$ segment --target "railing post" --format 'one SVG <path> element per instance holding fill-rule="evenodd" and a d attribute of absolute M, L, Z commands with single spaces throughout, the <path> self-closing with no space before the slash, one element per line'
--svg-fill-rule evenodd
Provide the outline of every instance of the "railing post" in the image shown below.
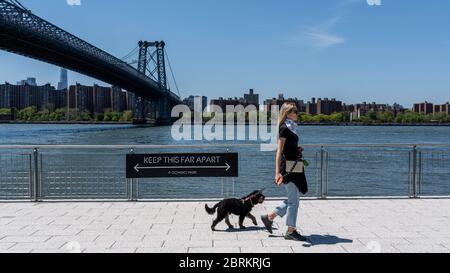
<path fill-rule="evenodd" d="M 329 178 L 329 152 L 327 151 L 325 151 L 326 160 L 325 161 L 325 171 L 324 188 L 324 195 L 325 199 L 328 198 L 328 194 Z"/>
<path fill-rule="evenodd" d="M 34 201 L 34 194 L 33 190 L 34 186 L 34 179 L 33 162 L 33 154 L 29 154 L 29 193 L 30 201 Z"/>
<path fill-rule="evenodd" d="M 41 197 L 40 194 L 40 186 L 39 163 L 39 152 L 37 148 L 34 148 L 33 153 L 33 168 L 34 166 L 33 173 L 33 202 L 39 202 Z"/>
<path fill-rule="evenodd" d="M 413 146 L 412 157 L 412 173 L 411 178 L 412 194 L 411 198 L 418 198 L 417 179 L 417 145 Z"/>
<path fill-rule="evenodd" d="M 235 186 L 236 188 L 236 180 L 234 177 L 230 179 L 231 181 L 231 197 L 235 197 L 236 195 Z M 227 147 L 226 149 L 226 153 L 230 153 L 231 151 L 230 147 Z M 228 184 L 228 179 L 226 179 L 226 183 Z"/>
<path fill-rule="evenodd" d="M 325 151 L 324 146 L 321 146 L 320 157 L 320 199 L 325 199 L 327 198 L 326 189 L 326 184 L 325 186 L 326 181 L 325 176 L 326 178 L 325 171 L 326 173 L 325 158 Z"/>
<path fill-rule="evenodd" d="M 418 162 L 418 167 L 417 184 L 417 198 L 420 198 L 422 193 L 422 176 L 423 158 L 423 153 L 422 151 L 418 151 L 419 158 Z"/>
<path fill-rule="evenodd" d="M 127 185 L 128 193 L 128 201 L 132 202 L 136 201 L 135 199 L 135 195 L 134 193 L 135 189 L 134 184 L 135 182 L 133 178 L 132 178 L 127 181 L 129 181 L 129 185 Z M 134 149 L 132 148 L 130 148 L 130 154 L 134 154 Z"/>
<path fill-rule="evenodd" d="M 39 199 L 42 200 L 44 199 L 44 194 L 43 192 L 44 186 L 43 184 L 44 180 L 43 173 L 44 175 L 43 166 L 43 155 L 44 154 L 40 153 L 40 157 L 39 166 L 40 166 L 39 173 Z"/>

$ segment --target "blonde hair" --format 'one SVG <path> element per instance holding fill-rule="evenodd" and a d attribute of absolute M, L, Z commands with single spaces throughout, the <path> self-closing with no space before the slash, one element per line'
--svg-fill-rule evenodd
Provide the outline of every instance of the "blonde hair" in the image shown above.
<path fill-rule="evenodd" d="M 292 103 L 284 103 L 281 108 L 280 110 L 279 119 L 279 126 L 281 126 L 286 122 L 287 118 L 287 116 L 293 112 L 293 110 L 297 109 L 296 105 Z"/>

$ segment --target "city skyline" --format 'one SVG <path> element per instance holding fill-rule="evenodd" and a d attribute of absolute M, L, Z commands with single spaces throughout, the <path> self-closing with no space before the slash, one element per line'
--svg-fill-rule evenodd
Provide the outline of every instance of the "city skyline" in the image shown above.
<path fill-rule="evenodd" d="M 19 81 L 17 85 L 7 84 L 0 84 L 0 108 L 15 108 L 20 110 L 30 106 L 35 106 L 40 110 L 51 104 L 55 108 L 67 107 L 67 109 L 77 109 L 81 112 L 100 113 L 110 108 L 114 111 L 119 112 L 133 109 L 133 103 L 129 102 L 134 98 L 133 94 L 114 86 L 104 86 L 98 85 L 88 86 L 79 84 L 71 85 L 66 89 L 60 90 L 49 84 L 40 86 L 36 84 L 36 79 L 29 77 L 25 80 Z M 210 105 L 215 105 L 225 109 L 229 106 L 235 107 L 240 105 L 244 106 L 269 107 L 274 104 L 280 106 L 287 102 L 296 104 L 300 112 L 312 115 L 330 115 L 334 113 L 351 113 L 359 117 L 366 115 L 371 110 L 377 112 L 382 111 L 404 112 L 408 109 L 414 112 L 427 114 L 440 113 L 450 114 L 449 102 L 433 104 L 427 101 L 418 103 L 414 103 L 412 107 L 405 107 L 397 103 L 389 103 L 383 104 L 365 101 L 355 104 L 347 103 L 335 98 L 328 98 L 314 97 L 310 99 L 289 98 L 281 94 L 274 98 L 265 98 L 261 104 L 260 94 L 251 89 L 241 97 L 227 98 L 209 98 L 205 96 L 191 95 L 182 101 L 191 109 L 195 109 L 196 100 L 200 99 L 203 109 L 207 109 Z"/>
<path fill-rule="evenodd" d="M 276 96 L 262 97 L 256 89 L 250 88 L 247 93 L 240 91 L 240 95 L 234 96 L 228 96 L 212 97 L 204 96 L 193 93 L 181 98 L 187 105 L 193 104 L 193 100 L 198 97 L 203 98 L 203 104 L 207 105 L 216 104 L 221 105 L 227 102 L 227 101 L 232 103 L 229 105 L 242 104 L 248 104 L 259 105 L 263 106 L 268 104 L 271 101 L 297 101 L 306 104 L 311 103 L 315 104 L 318 101 L 337 101 L 342 104 L 348 106 L 364 104 L 371 105 L 375 104 L 379 105 L 396 106 L 406 109 L 414 109 L 419 104 L 426 104 L 437 105 L 448 104 L 450 101 L 432 101 L 425 99 L 413 102 L 411 105 L 406 105 L 396 102 L 380 102 L 365 100 L 354 103 L 345 101 L 337 97 L 328 98 L 318 95 L 308 98 L 299 96 L 293 97 L 285 96 L 285 93 L 277 93 Z M 60 80 L 57 85 L 50 83 L 39 83 L 38 79 L 34 77 L 26 77 L 25 79 L 19 80 L 15 85 L 13 82 L 7 81 L 3 83 L 0 82 L 0 85 L 8 84 L 14 86 L 20 86 L 27 85 L 35 87 L 44 87 L 48 86 L 52 88 L 56 91 L 70 91 L 70 88 L 78 86 L 106 88 L 108 89 L 117 87 L 103 82 L 90 84 L 86 85 L 78 82 L 73 83 L 69 83 L 66 69 L 61 69 L 60 67 Z M 65 82 L 66 88 L 60 89 L 62 83 L 61 78 L 63 78 Z"/>
<path fill-rule="evenodd" d="M 104 1 L 85 1 L 81 6 L 68 6 L 64 1 L 38 2 L 23 0 L 23 4 L 38 15 L 81 37 L 118 57 L 123 56 L 136 46 L 139 39 L 164 39 L 184 98 L 191 94 L 190 90 L 198 90 L 198 94 L 217 98 L 226 94 L 237 97 L 241 91 L 251 88 L 258 89 L 263 97 L 271 97 L 271 94 L 284 93 L 289 97 L 338 97 L 350 103 L 358 103 L 362 101 L 395 102 L 406 105 L 425 100 L 438 102 L 450 100 L 450 80 L 446 74 L 450 67 L 449 40 L 441 36 L 445 24 L 450 23 L 445 11 L 450 4 L 429 5 L 425 3 L 411 3 L 407 5 L 394 1 L 384 1 L 382 6 L 368 6 L 365 0 L 329 0 L 326 5 L 302 1 L 288 1 L 282 5 L 267 1 L 256 1 L 216 3 L 200 0 L 193 3 L 185 3 L 173 0 L 162 3 L 154 1 L 135 2 L 143 7 L 138 11 L 130 3 L 108 2 L 109 13 L 97 13 L 104 5 Z M 0 51 L 0 82 L 15 82 L 30 75 L 42 80 L 39 84 L 50 83 L 57 86 L 59 67 Z M 181 18 L 171 17 L 169 21 L 144 29 L 139 26 L 147 24 L 144 14 L 147 8 L 168 10 L 176 7 L 185 12 Z M 97 80 L 71 72 L 72 81 L 87 85 L 104 84 Z M 159 22 L 162 15 L 155 14 L 154 22 Z M 406 14 L 409 19 L 399 18 L 400 14 Z M 87 19 L 79 21 L 80 15 Z M 140 20 L 128 20 L 136 17 Z"/>
<path fill-rule="evenodd" d="M 0 84 L 24 85 L 25 83 L 34 86 L 42 86 L 49 85 L 54 86 L 56 90 L 61 90 L 66 89 L 71 86 L 74 86 L 78 84 L 89 86 L 93 86 L 95 85 L 113 87 L 109 84 L 95 79 L 93 79 L 91 83 L 86 84 L 78 81 L 70 82 L 68 72 L 73 74 L 77 72 L 54 66 L 58 69 L 59 76 L 59 80 L 57 79 L 53 82 L 50 81 L 44 82 L 35 77 L 26 76 L 25 78 L 21 79 L 8 80 L 0 81 Z M 231 95 L 219 95 L 216 97 L 210 97 L 199 94 L 201 93 L 187 92 L 181 98 L 185 100 L 192 96 L 195 97 L 199 96 L 201 97 L 229 99 L 239 99 L 244 98 L 242 94 L 242 90 L 232 91 Z M 305 97 L 297 94 L 296 96 L 285 96 L 291 99 L 300 99 L 307 100 L 311 98 L 319 99 L 320 98 L 326 99 L 328 97 L 318 94 L 314 94 L 310 97 Z M 263 97 L 263 101 L 259 101 L 263 105 L 265 100 L 277 99 L 279 95 L 283 95 L 287 94 L 283 92 L 272 92 L 273 96 Z M 440 103 L 443 101 L 434 101 L 423 97 L 423 98 L 412 102 L 411 105 L 415 105 L 419 101 L 427 103 Z M 344 102 L 348 104 L 373 103 L 380 102 L 368 99 L 354 102 Z M 409 104 L 400 103 L 398 101 L 381 101 L 382 103 L 389 104 L 398 104 L 407 108 L 409 107 Z M 65 78 L 65 83 L 61 82 L 61 78 Z M 450 99 L 446 100 L 444 98 L 444 103 L 450 101 Z M 253 91 L 255 89 L 251 88 L 247 90 Z M 68 86 L 65 88 L 59 88 L 62 86 Z M 227 94 L 231 94 L 228 91 Z M 259 98 L 260 94 L 258 94 Z"/>

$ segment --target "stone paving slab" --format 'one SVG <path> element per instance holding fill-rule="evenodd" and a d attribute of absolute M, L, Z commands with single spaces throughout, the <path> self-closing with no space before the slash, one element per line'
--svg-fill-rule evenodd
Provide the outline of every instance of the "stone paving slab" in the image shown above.
<path fill-rule="evenodd" d="M 283 219 L 277 219 L 275 227 L 275 235 L 270 235 L 260 226 L 255 228 L 247 221 L 248 230 L 227 230 L 225 223 L 219 224 L 217 232 L 212 232 L 210 228 L 213 217 L 204 212 L 204 202 L 177 202 L 129 203 L 125 202 L 59 203 L 0 203 L 0 253 L 110 253 L 305 253 L 359 253 L 384 252 L 388 253 L 441 252 L 450 253 L 450 199 L 398 199 L 364 200 L 302 200 L 299 215 L 299 230 L 310 239 L 308 243 L 301 243 L 284 240 L 283 235 L 286 229 Z M 268 212 L 277 206 L 278 201 L 269 201 L 255 208 L 253 213 L 258 216 Z M 237 217 L 232 217 L 231 222 L 237 227 Z"/>

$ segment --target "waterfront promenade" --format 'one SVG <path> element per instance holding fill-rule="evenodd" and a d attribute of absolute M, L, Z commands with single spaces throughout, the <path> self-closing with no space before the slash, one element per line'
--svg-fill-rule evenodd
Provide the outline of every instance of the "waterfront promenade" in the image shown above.
<path fill-rule="evenodd" d="M 319 253 L 422 252 L 450 252 L 450 199 L 381 199 L 377 200 L 305 200 L 301 202 L 300 218 L 301 232 L 310 239 L 309 243 L 286 241 L 281 237 L 285 229 L 283 221 L 278 220 L 274 236 L 270 236 L 260 227 L 252 227 L 247 220 L 247 231 L 233 230 L 213 232 L 209 229 L 213 218 L 204 212 L 204 202 L 115 202 L 19 203 L 0 202 L 0 252 L 12 253 L 21 252 L 41 253 L 46 252 L 78 253 L 113 252 L 138 253 L 212 253 L 216 252 L 237 253 L 267 253 L 271 252 L 292 253 Z M 263 205 L 255 208 L 254 215 L 263 214 L 276 206 L 277 201 L 268 201 Z M 221 223 L 217 229 L 225 230 L 225 224 Z M 232 217 L 232 223 L 237 224 L 237 217 Z"/>

